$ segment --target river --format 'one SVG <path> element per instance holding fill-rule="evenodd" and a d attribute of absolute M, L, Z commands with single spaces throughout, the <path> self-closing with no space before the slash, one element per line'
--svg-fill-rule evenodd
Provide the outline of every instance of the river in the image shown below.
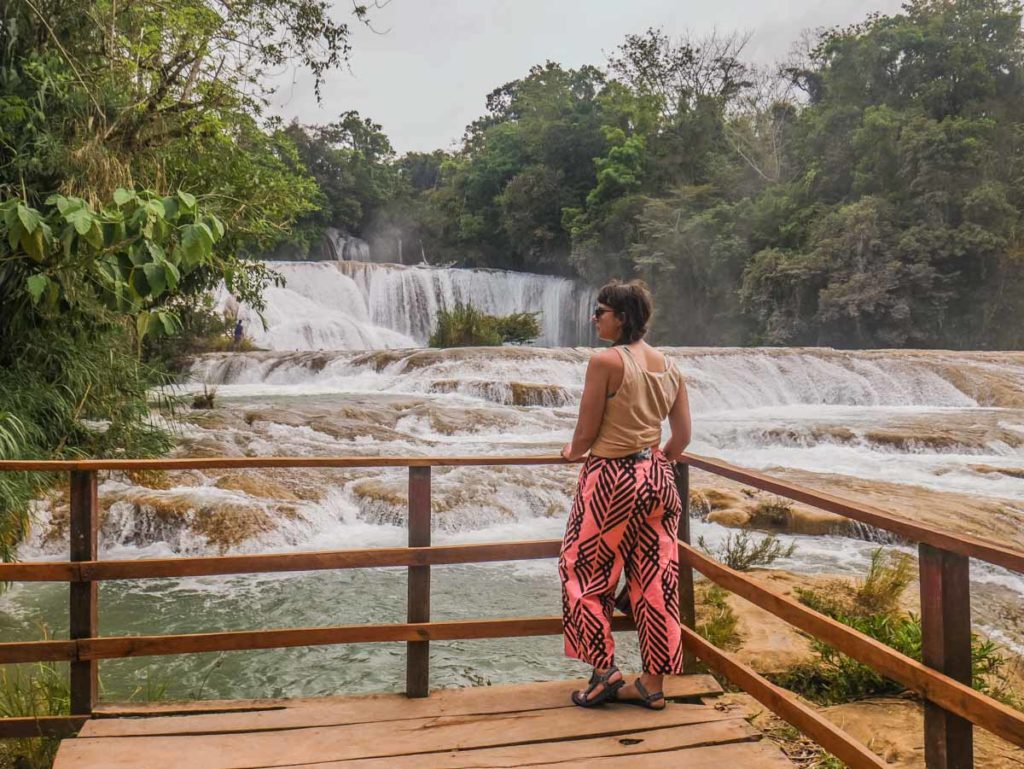
<path fill-rule="evenodd" d="M 269 291 L 265 329 L 252 311 L 240 308 L 248 333 L 264 352 L 207 354 L 194 362 L 189 390 L 217 387 L 214 410 L 181 409 L 172 421 L 180 456 L 246 456 L 554 454 L 570 435 L 592 340 L 585 323 L 594 292 L 563 279 L 485 271 L 345 263 L 280 263 L 289 284 Z M 694 451 L 876 504 L 916 519 L 1024 545 L 1024 353 L 799 349 L 665 348 L 687 377 L 694 417 Z M 107 476 L 99 491 L 106 512 L 101 537 L 102 558 L 134 558 L 396 546 L 405 544 L 405 470 L 219 471 Z M 103 583 L 99 597 L 102 635 L 175 633 L 404 621 L 405 571 L 390 569 Z M 400 689 L 404 686 L 404 644 L 376 644 L 107 661 L 101 664 L 103 696 L 266 697 Z M 435 469 L 433 491 L 436 544 L 561 537 L 573 487 L 572 467 Z M 552 615 L 560 613 L 555 563 L 549 560 L 433 568 L 433 619 Z M 562 657 L 559 637 L 432 643 L 432 686 L 532 680 L 579 674 L 582 668 Z M 539 346 L 437 351 L 423 348 L 436 310 L 456 300 L 477 300 L 487 312 L 539 311 L 544 334 Z M 0 636 L 11 641 L 67 633 L 67 586 L 21 583 L 0 596 Z M 850 535 L 783 534 L 798 547 L 781 567 L 795 572 L 862 573 L 875 546 L 868 531 Z M 1024 594 L 1024 579 L 977 563 L 971 572 L 976 591 L 998 591 L 1001 600 L 975 616 L 976 627 L 1019 650 L 1022 637 L 1013 609 Z M 66 493 L 38 503 L 34 530 L 18 555 L 27 561 L 66 558 Z M 695 518 L 694 534 L 718 544 L 729 530 Z M 636 666 L 636 644 L 624 634 L 620 663 Z M 696 489 L 722 488 L 724 482 L 695 473 Z"/>

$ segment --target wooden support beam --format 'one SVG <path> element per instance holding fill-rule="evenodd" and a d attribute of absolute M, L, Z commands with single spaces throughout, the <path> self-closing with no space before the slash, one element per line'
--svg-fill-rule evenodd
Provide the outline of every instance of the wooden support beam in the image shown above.
<path fill-rule="evenodd" d="M 968 686 L 972 685 L 970 588 L 969 583 L 969 558 L 921 543 L 919 550 L 922 638 L 922 657 L 924 664 Z M 926 700 L 924 719 L 926 769 L 971 769 L 973 765 L 973 727 L 971 721 L 945 709 L 939 704 Z"/>
<path fill-rule="evenodd" d="M 408 543 L 410 548 L 421 547 L 428 548 L 431 544 L 431 469 L 427 467 L 409 467 L 408 508 Z M 424 566 L 409 566 L 408 571 L 408 582 L 407 623 L 430 622 L 430 565 Z M 429 640 L 407 642 L 406 694 L 410 697 L 425 697 L 429 695 Z"/>
<path fill-rule="evenodd" d="M 76 471 L 70 473 L 70 558 L 72 562 L 97 560 L 99 513 L 96 471 Z M 73 642 L 98 636 L 98 584 L 93 581 L 75 581 L 70 583 L 69 598 L 69 637 Z M 94 660 L 77 660 L 70 663 L 70 711 L 72 715 L 90 715 L 97 701 L 98 687 L 98 663 Z"/>
<path fill-rule="evenodd" d="M 680 560 L 678 581 L 679 589 L 679 610 L 681 623 L 692 630 L 696 628 L 696 613 L 694 589 L 693 567 Z M 678 524 L 678 539 L 688 544 L 691 542 L 689 509 L 690 481 L 689 465 L 680 462 L 674 464 L 674 476 L 682 507 Z M 696 666 L 696 658 L 690 647 L 684 647 L 683 664 L 683 673 L 694 673 Z"/>
<path fill-rule="evenodd" d="M 684 643 L 695 651 L 697 656 L 713 669 L 845 763 L 851 769 L 884 769 L 889 765 L 861 743 L 820 714 L 812 707 L 800 701 L 795 694 L 773 684 L 737 659 L 714 646 L 686 626 L 682 628 Z"/>
<path fill-rule="evenodd" d="M 69 737 L 77 733 L 84 723 L 88 720 L 88 716 L 80 715 L 78 716 L 51 716 L 0 718 L 0 739 L 19 738 L 52 737 Z"/>
<path fill-rule="evenodd" d="M 898 535 L 909 542 L 926 543 L 936 547 L 1024 573 L 1024 551 L 996 542 L 923 524 L 902 516 L 892 515 L 879 508 L 849 500 L 814 489 L 783 481 L 762 473 L 735 466 L 720 460 L 685 453 L 682 460 L 691 466 L 720 476 L 852 519 Z"/>

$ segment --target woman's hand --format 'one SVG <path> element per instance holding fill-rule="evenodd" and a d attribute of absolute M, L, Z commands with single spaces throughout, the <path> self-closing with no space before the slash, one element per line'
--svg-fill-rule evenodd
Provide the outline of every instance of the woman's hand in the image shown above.
<path fill-rule="evenodd" d="M 560 454 L 563 459 L 567 461 L 573 461 L 573 459 L 571 451 L 573 443 L 569 442 L 562 447 Z"/>

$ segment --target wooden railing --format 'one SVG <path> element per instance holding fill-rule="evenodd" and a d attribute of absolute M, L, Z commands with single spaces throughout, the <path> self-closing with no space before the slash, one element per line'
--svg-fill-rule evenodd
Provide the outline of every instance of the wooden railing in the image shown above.
<path fill-rule="evenodd" d="M 70 472 L 70 562 L 0 564 L 0 581 L 53 581 L 70 583 L 70 630 L 68 640 L 0 643 L 0 664 L 51 661 L 70 662 L 71 716 L 0 719 L 0 737 L 72 734 L 92 714 L 97 703 L 98 660 L 111 658 L 383 641 L 407 642 L 406 693 L 415 698 L 429 693 L 429 641 L 561 634 L 560 616 L 430 622 L 430 566 L 557 557 L 559 540 L 431 546 L 431 467 L 478 465 L 550 465 L 564 462 L 555 457 L 227 458 L 162 460 L 0 461 L 0 471 Z M 925 753 L 927 769 L 963 769 L 973 766 L 973 725 L 979 726 L 1024 747 L 1024 715 L 972 689 L 968 560 L 972 557 L 1024 573 L 1024 553 L 996 543 L 927 526 L 863 505 L 704 457 L 689 454 L 674 468 L 682 500 L 689 500 L 689 471 L 693 467 L 835 513 L 919 543 L 923 661 L 916 661 L 713 560 L 690 546 L 688 513 L 680 517 L 680 609 L 687 654 L 683 664 L 691 671 L 696 656 L 854 769 L 886 766 L 873 752 L 797 698 L 695 634 L 694 571 L 918 693 L 925 700 Z M 407 467 L 409 472 L 408 547 L 321 552 L 101 562 L 96 555 L 100 519 L 96 473 L 107 470 L 246 469 L 271 467 L 338 468 Z M 406 623 L 150 636 L 98 637 L 98 583 L 102 581 L 311 570 L 404 566 L 409 570 Z M 630 618 L 615 616 L 613 629 L 632 628 Z"/>

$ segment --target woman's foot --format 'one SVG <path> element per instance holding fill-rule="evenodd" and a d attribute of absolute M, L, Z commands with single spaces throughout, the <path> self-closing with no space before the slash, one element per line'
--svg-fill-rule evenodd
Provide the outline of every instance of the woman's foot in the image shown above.
<path fill-rule="evenodd" d="M 662 692 L 663 682 L 663 676 L 656 676 L 645 674 L 632 683 L 625 684 L 617 691 L 616 700 L 623 703 L 638 705 L 654 710 L 661 710 L 665 708 L 666 701 Z"/>
<path fill-rule="evenodd" d="M 624 686 L 625 682 L 621 672 L 613 665 L 607 668 L 595 668 L 589 682 L 587 690 L 577 690 L 572 693 L 572 701 L 577 705 L 583 707 L 594 707 L 614 698 L 619 690 Z"/>

